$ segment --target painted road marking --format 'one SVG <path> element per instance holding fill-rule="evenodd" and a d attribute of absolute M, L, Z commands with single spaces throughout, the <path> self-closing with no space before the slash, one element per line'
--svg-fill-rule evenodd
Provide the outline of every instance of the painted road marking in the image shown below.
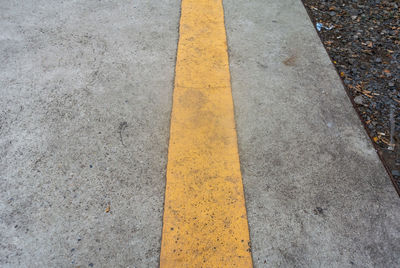
<path fill-rule="evenodd" d="M 248 226 L 238 152 L 230 80 L 222 0 L 182 0 L 180 26 L 180 37 L 178 47 L 170 134 L 161 254 L 160 259 L 160 267 L 252 267 Z"/>

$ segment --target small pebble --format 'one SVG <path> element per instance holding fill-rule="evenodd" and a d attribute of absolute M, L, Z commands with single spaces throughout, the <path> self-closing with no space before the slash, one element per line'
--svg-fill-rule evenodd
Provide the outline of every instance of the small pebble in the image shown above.
<path fill-rule="evenodd" d="M 357 104 L 362 105 L 364 102 L 364 100 L 362 96 L 357 96 L 354 98 L 354 102 Z"/>

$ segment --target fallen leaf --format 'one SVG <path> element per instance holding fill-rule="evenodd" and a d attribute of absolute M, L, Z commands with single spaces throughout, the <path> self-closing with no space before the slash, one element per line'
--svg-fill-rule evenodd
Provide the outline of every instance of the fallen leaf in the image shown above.
<path fill-rule="evenodd" d="M 381 138 L 381 141 L 387 145 L 389 146 L 393 146 L 395 144 L 391 144 L 389 140 L 385 138 Z"/>

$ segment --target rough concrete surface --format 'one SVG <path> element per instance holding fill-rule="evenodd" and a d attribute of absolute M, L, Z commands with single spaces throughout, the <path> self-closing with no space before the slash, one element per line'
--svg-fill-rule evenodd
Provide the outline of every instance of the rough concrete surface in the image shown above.
<path fill-rule="evenodd" d="M 168 137 L 178 30 L 180 1 L 171 0 L 155 1 L 32 1 L 5 1 L 0 2 L 0 108 L 0 267 L 157 267 L 160 246 Z"/>
<path fill-rule="evenodd" d="M 400 267 L 400 201 L 347 96 L 338 76 L 315 31 L 300 0 L 272 0 L 268 1 L 224 0 L 225 15 L 230 58 L 233 93 L 238 133 L 240 155 L 248 213 L 254 263 L 255 267 Z"/>
<path fill-rule="evenodd" d="M 179 0 L 139 1 L 47 1 L 41 0 L 11 1 L 1 0 L 0 5 L 0 108 L 0 267 L 157 267 L 160 247 L 168 139 L 180 5 Z M 337 75 L 302 5 L 300 0 L 224 0 L 225 14 L 240 155 L 248 212 L 254 267 L 400 267 L 400 202 L 348 99 Z"/>

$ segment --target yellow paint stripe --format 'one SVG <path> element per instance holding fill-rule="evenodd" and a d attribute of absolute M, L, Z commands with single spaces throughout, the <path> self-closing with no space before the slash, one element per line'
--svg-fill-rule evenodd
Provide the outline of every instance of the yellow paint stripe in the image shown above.
<path fill-rule="evenodd" d="M 252 267 L 248 227 L 238 153 L 230 80 L 222 0 L 182 0 L 179 39 L 170 134 L 162 243 L 160 262 L 160 267 Z"/>

